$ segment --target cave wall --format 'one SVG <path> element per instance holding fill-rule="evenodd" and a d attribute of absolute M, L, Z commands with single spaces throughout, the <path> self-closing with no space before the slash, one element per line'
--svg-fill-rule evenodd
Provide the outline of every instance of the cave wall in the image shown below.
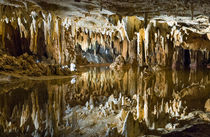
<path fill-rule="evenodd" d="M 136 40 L 134 36 L 132 40 L 130 40 L 129 47 L 133 49 L 137 54 L 137 56 L 133 55 L 132 52 L 129 52 L 129 58 L 137 57 L 138 62 L 140 66 L 156 65 L 165 66 L 170 66 L 178 68 L 182 67 L 204 65 L 208 62 L 209 58 L 209 54 L 210 40 L 206 38 L 207 34 L 200 34 L 179 26 L 168 24 L 167 22 L 163 21 L 151 20 L 148 24 L 146 28 L 142 27 L 136 30 L 137 39 L 137 44 L 134 48 L 133 40 Z M 133 26 L 137 26 L 134 24 L 133 22 Z"/>
<path fill-rule="evenodd" d="M 144 20 L 136 16 L 122 16 L 114 15 L 108 16 L 106 29 L 94 26 L 89 28 L 85 26 L 78 25 L 80 18 L 66 17 L 58 16 L 54 13 L 45 11 L 35 5 L 24 7 L 15 7 L 7 5 L 0 5 L 1 10 L 0 23 L 0 48 L 6 50 L 11 56 L 18 56 L 26 52 L 30 54 L 37 55 L 40 59 L 52 64 L 61 64 L 63 65 L 77 62 L 77 53 L 74 48 L 79 44 L 83 52 L 89 52 L 94 55 L 90 57 L 94 58 L 97 55 L 100 61 L 94 61 L 98 63 L 104 63 L 112 61 L 119 55 L 122 55 L 126 61 L 131 63 L 136 62 L 140 66 L 151 66 L 156 65 L 175 68 L 189 67 L 194 67 L 206 65 L 209 61 L 209 56 L 210 44 L 209 33 L 199 33 L 190 29 L 184 24 L 170 23 L 163 20 L 146 20 L 146 25 Z"/>
<path fill-rule="evenodd" d="M 68 64 L 74 60 L 74 54 L 72 46 L 74 46 L 74 41 L 71 36 L 72 35 L 71 31 L 71 27 L 67 26 L 69 22 L 68 18 L 63 18 L 59 17 L 52 13 L 48 12 L 42 10 L 38 7 L 31 9 L 26 9 L 22 7 L 16 7 L 5 5 L 1 5 L 0 26 L 0 48 L 6 50 L 8 54 L 14 56 L 18 56 L 26 52 L 30 54 L 37 55 L 40 60 L 47 59 L 48 63 L 63 64 Z"/>
<path fill-rule="evenodd" d="M 194 31 L 190 28 L 191 27 L 187 28 L 183 25 L 177 24 L 176 23 L 172 24 L 169 22 L 161 20 L 150 20 L 145 29 L 145 21 L 134 21 L 138 18 L 134 16 L 132 17 L 125 17 L 127 18 L 125 22 L 126 35 L 124 38 L 124 43 L 122 47 L 127 50 L 121 53 L 125 59 L 129 60 L 137 60 L 140 66 L 152 66 L 157 65 L 165 67 L 180 68 L 189 67 L 206 66 L 209 62 L 209 54 L 210 40 L 208 37 L 208 33 L 202 33 Z M 133 17 L 135 19 L 129 19 Z"/>
<path fill-rule="evenodd" d="M 98 54 L 95 42 L 105 48 L 109 48 L 114 59 L 118 55 L 122 55 L 126 61 L 132 64 L 136 61 L 139 66 L 153 66 L 158 65 L 164 67 L 180 68 L 184 68 L 202 66 L 206 66 L 209 62 L 209 54 L 210 40 L 208 37 L 208 33 L 202 33 L 194 31 L 189 27 L 184 26 L 188 24 L 178 24 L 174 22 L 173 23 L 162 20 L 150 20 L 145 26 L 145 21 L 135 16 L 121 17 L 112 16 L 108 18 L 113 27 L 113 31 L 110 33 L 105 33 L 99 29 L 99 32 L 95 32 L 91 30 L 86 28 L 82 28 L 80 34 L 78 36 L 77 42 L 81 45 L 83 50 L 94 49 L 94 54 Z"/>

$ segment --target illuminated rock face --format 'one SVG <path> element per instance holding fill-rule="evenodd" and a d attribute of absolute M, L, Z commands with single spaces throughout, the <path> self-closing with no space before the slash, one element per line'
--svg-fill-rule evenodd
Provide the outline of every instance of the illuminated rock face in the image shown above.
<path fill-rule="evenodd" d="M 208 99 L 205 104 L 205 108 L 207 112 L 210 112 L 210 99 Z"/>
<path fill-rule="evenodd" d="M 31 9 L 16 8 L 11 6 L 1 5 L 2 12 L 1 13 L 0 34 L 1 38 L 0 47 L 7 50 L 9 54 L 14 56 L 18 56 L 26 52 L 30 54 L 37 55 L 41 60 L 48 59 L 48 62 L 52 64 L 69 64 L 75 60 L 76 53 L 74 51 L 74 41 L 72 38 L 71 27 L 68 26 L 69 22 L 68 18 L 61 18 L 51 13 L 43 11 L 38 7 Z"/>
<path fill-rule="evenodd" d="M 71 16 L 72 17 L 59 16 L 52 11 L 45 11 L 33 3 L 27 3 L 31 5 L 26 8 L 24 7 L 15 7 L 7 5 L 1 5 L 0 28 L 0 47 L 7 50 L 8 53 L 14 56 L 18 56 L 26 52 L 29 54 L 33 54 L 39 57 L 39 59 L 52 64 L 59 64 L 66 65 L 72 63 L 85 64 L 82 58 L 86 57 L 89 62 L 102 63 L 113 62 L 118 55 L 122 55 L 126 61 L 132 64 L 136 61 L 139 66 L 157 66 L 177 68 L 204 66 L 209 63 L 209 54 L 210 46 L 209 33 L 210 27 L 208 17 L 202 16 L 197 17 L 191 22 L 183 17 L 180 20 L 189 22 L 185 23 L 181 22 L 178 18 L 165 17 L 155 18 L 149 20 L 145 17 L 144 19 L 136 16 L 122 16 L 114 15 L 88 14 L 83 17 Z M 83 53 L 77 53 L 75 49 L 79 46 Z"/>

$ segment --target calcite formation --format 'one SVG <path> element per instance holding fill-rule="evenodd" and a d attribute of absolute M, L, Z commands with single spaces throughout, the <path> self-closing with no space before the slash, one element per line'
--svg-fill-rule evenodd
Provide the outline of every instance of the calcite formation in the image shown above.
<path fill-rule="evenodd" d="M 199 71 L 196 67 L 210 68 L 210 27 L 209 8 L 210 3 L 206 0 L 178 0 L 174 1 L 152 0 L 122 0 L 118 1 L 114 0 L 61 0 L 0 0 L 0 136 L 100 136 L 133 137 L 146 135 L 168 135 L 181 134 L 176 129 L 182 130 L 188 124 L 192 125 L 201 123 L 208 126 L 210 121 L 209 96 L 210 87 L 209 80 L 210 71 Z M 31 76 L 50 76 L 52 75 L 71 75 L 67 79 L 53 80 L 45 80 L 49 78 L 55 78 L 55 76 L 49 77 L 27 77 Z M 73 72 L 84 68 L 82 75 L 73 75 Z M 95 63 L 106 67 L 93 67 Z M 89 71 L 85 70 L 88 67 L 83 65 L 88 65 Z M 194 126 L 190 130 L 198 127 Z M 41 79 L 45 81 L 37 81 Z"/>
<path fill-rule="evenodd" d="M 72 50 L 71 46 L 73 46 L 73 41 L 69 35 L 70 29 L 61 24 L 64 22 L 68 22 L 68 20 L 60 18 L 52 13 L 47 12 L 43 11 L 38 7 L 32 8 L 29 5 L 29 9 L 21 7 L 16 7 L 5 5 L 1 5 L 1 24 L 0 28 L 1 42 L 1 48 L 6 49 L 9 54 L 13 56 L 18 56 L 26 52 L 30 54 L 33 54 L 38 56 L 40 60 L 44 60 L 45 58 L 49 59 L 49 63 L 54 64 L 67 64 L 74 59 L 74 53 Z M 14 12 L 9 12 L 12 10 Z M 37 5 L 32 5 L 35 6 Z"/>
<path fill-rule="evenodd" d="M 208 113 L 210 110 L 210 99 L 208 99 L 205 104 L 205 108 Z"/>
<path fill-rule="evenodd" d="M 120 55 L 115 59 L 114 64 L 113 62 L 110 66 L 111 69 L 115 69 L 119 70 L 122 69 L 123 66 L 125 66 L 125 61 L 123 57 L 123 56 Z"/>
<path fill-rule="evenodd" d="M 87 14 L 83 17 L 75 16 L 62 16 L 57 14 L 51 10 L 46 11 L 34 3 L 26 1 L 27 6 L 23 6 L 21 3 L 17 6 L 7 5 L 1 4 L 0 37 L 1 35 L 0 47 L 8 52 L 11 56 L 19 56 L 26 52 L 31 55 L 36 55 L 39 59 L 47 62 L 53 64 L 69 65 L 70 63 L 87 64 L 87 61 L 83 61 L 85 56 L 89 62 L 103 63 L 112 62 L 118 55 L 122 55 L 127 62 L 141 66 L 153 66 L 157 65 L 162 67 L 179 68 L 190 67 L 194 68 L 198 66 L 206 66 L 209 62 L 209 49 L 210 45 L 209 34 L 210 28 L 208 16 L 200 16 L 196 17 L 191 21 L 186 17 L 174 17 L 173 19 L 169 16 L 155 17 L 151 19 L 143 18 L 136 16 L 124 16 L 112 14 Z M 80 47 L 82 51 L 80 53 L 76 52 L 76 48 Z M 8 12 L 12 10 L 14 12 Z"/>

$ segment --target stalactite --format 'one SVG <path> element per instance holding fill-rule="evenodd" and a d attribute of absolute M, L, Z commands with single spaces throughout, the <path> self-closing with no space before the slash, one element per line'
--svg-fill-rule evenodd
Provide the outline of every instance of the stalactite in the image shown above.
<path fill-rule="evenodd" d="M 41 9 L 41 8 L 27 10 L 15 7 L 6 6 L 4 12 L 1 12 L 0 29 L 1 42 L 0 43 L 2 48 L 8 48 L 9 44 L 7 43 L 12 41 L 13 46 L 15 40 L 7 40 L 14 36 L 14 39 L 20 35 L 18 39 L 19 43 L 19 46 L 15 46 L 11 53 L 15 55 L 20 55 L 26 52 L 37 55 L 39 59 L 42 59 L 43 54 L 48 59 L 57 64 L 69 64 L 76 58 L 73 53 L 76 45 L 80 45 L 83 51 L 94 50 L 97 55 L 96 48 L 103 47 L 104 51 L 110 51 L 108 54 L 114 58 L 120 54 L 127 60 L 131 58 L 137 59 L 139 66 L 150 65 L 152 66 L 157 65 L 165 67 L 177 66 L 179 61 L 181 67 L 185 59 L 184 54 L 185 50 L 202 51 L 199 57 L 201 62 L 208 62 L 207 52 L 210 50 L 209 33 L 201 34 L 186 28 L 185 26 L 181 27 L 177 22 L 173 23 L 162 20 L 155 19 L 147 20 L 145 15 L 145 21 L 136 16 L 131 16 L 123 17 L 116 15 L 112 15 L 107 18 L 103 16 L 108 22 L 101 28 L 95 28 L 86 26 L 82 26 L 78 23 L 81 18 L 71 17 L 62 17 L 58 16 L 53 12 L 48 12 Z M 14 9 L 14 13 L 5 12 Z M 10 28 L 10 34 L 4 28 Z M 44 40 L 40 43 L 43 34 Z M 47 50 L 39 53 L 42 49 Z M 91 19 L 90 15 L 86 17 Z M 146 28 L 144 23 L 148 24 Z M 15 34 L 11 33 L 11 32 L 15 32 Z"/>
<path fill-rule="evenodd" d="M 135 60 L 137 59 L 137 36 L 136 35 L 132 38 L 134 39 L 130 41 L 129 50 L 129 58 L 131 58 Z"/>
<path fill-rule="evenodd" d="M 2 37 L 2 48 L 5 48 L 5 22 L 0 21 L 0 34 Z"/>
<path fill-rule="evenodd" d="M 129 41 L 126 39 L 124 39 L 123 41 L 123 45 L 122 56 L 125 58 L 123 59 L 127 59 L 128 55 L 128 53 Z"/>
<path fill-rule="evenodd" d="M 149 55 L 149 48 L 150 44 L 149 46 L 150 42 L 150 35 L 151 31 L 150 33 L 153 24 L 151 23 L 150 22 L 145 30 L 145 45 L 144 49 L 145 57 L 144 56 L 145 60 L 145 62 L 148 66 L 149 62 L 149 59 L 148 61 Z"/>
<path fill-rule="evenodd" d="M 138 59 L 139 61 L 139 65 L 142 66 L 144 65 L 145 58 L 144 53 L 144 47 L 145 35 L 145 31 L 143 28 L 139 30 L 139 48 L 138 46 L 139 50 L 139 53 L 138 51 L 139 55 Z"/>

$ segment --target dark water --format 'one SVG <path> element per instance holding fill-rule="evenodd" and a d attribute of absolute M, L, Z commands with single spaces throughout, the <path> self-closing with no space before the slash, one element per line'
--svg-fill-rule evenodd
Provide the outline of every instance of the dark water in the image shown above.
<path fill-rule="evenodd" d="M 210 98 L 210 71 L 206 70 L 181 70 L 177 71 L 167 70 L 160 71 L 153 73 L 137 69 L 131 69 L 124 71 L 112 71 L 104 67 L 102 68 L 91 68 L 87 71 L 83 72 L 80 76 L 74 76 L 74 78 L 58 80 L 47 80 L 43 81 L 33 80 L 26 80 L 28 81 L 6 79 L 1 76 L 0 87 L 0 136 L 52 136 L 65 136 L 71 134 L 76 126 L 74 125 L 81 126 L 77 122 L 82 123 L 79 115 L 78 117 L 73 114 L 70 119 L 66 118 L 70 111 L 76 111 L 78 107 L 85 107 L 90 100 L 94 103 L 94 108 L 106 103 L 111 95 L 115 98 L 124 97 L 132 103 L 116 108 L 119 110 L 123 108 L 127 111 L 132 110 L 136 117 L 140 121 L 144 121 L 148 129 L 156 131 L 163 129 L 177 127 L 181 127 L 180 121 L 191 112 L 196 111 L 201 111 L 205 112 L 205 103 L 208 98 Z M 87 115 L 91 113 L 90 111 Z"/>

